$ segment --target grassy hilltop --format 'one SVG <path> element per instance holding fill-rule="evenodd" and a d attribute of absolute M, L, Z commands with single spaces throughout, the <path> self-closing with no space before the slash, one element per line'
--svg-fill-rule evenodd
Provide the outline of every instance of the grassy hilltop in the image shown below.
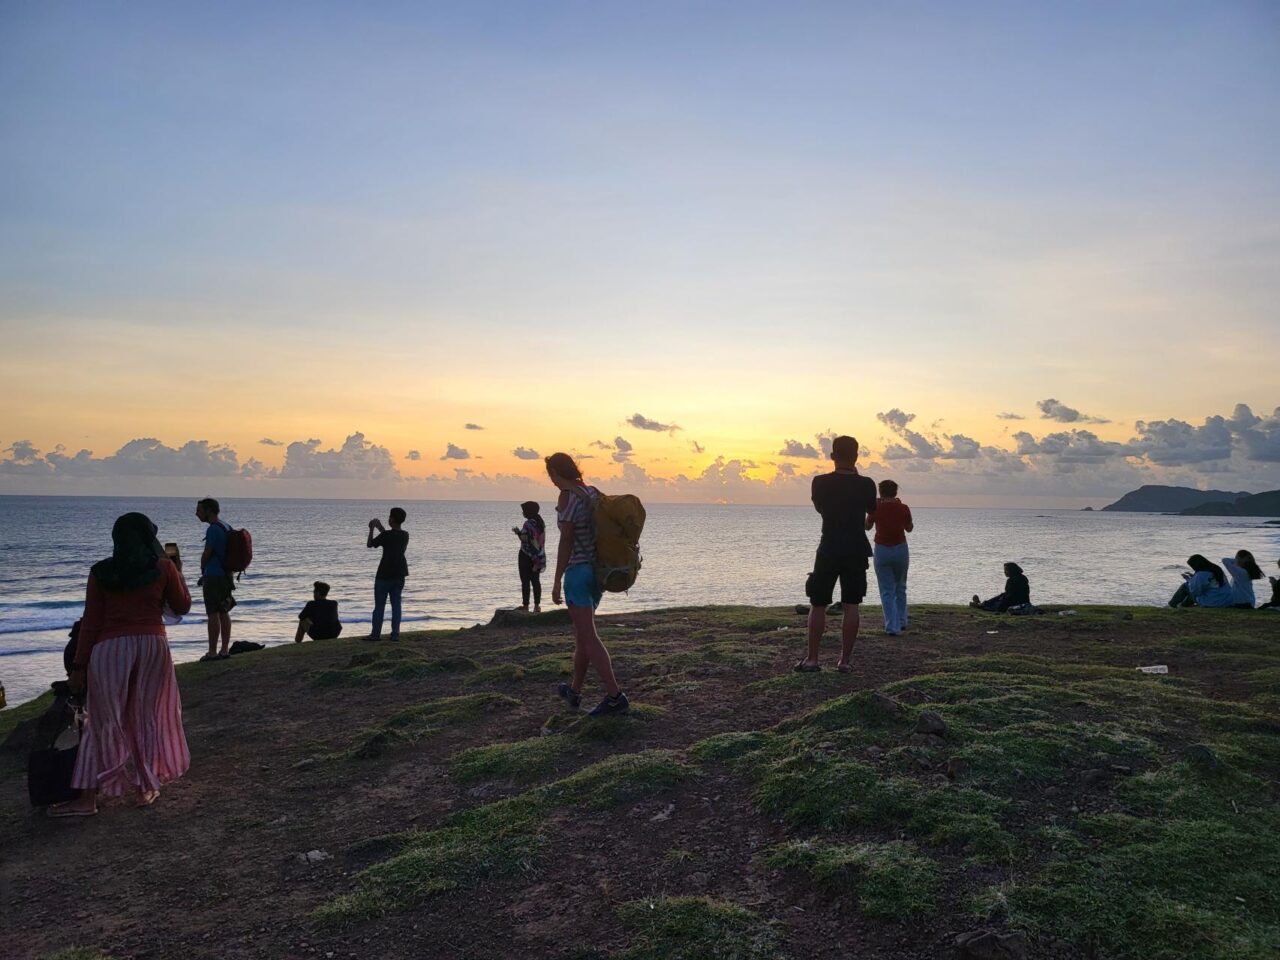
<path fill-rule="evenodd" d="M 57 822 L 30 813 L 20 762 L 0 756 L 0 905 L 5 955 L 23 958 L 513 957 L 636 960 L 991 957 L 1270 960 L 1280 951 L 1280 614 L 1079 607 L 1071 615 L 1012 619 L 951 607 L 918 607 L 907 636 L 883 637 L 870 616 L 850 674 L 791 675 L 803 638 L 804 618 L 784 609 L 690 608 L 603 618 L 602 629 L 635 708 L 630 716 L 596 721 L 565 714 L 549 690 L 567 669 L 572 646 L 563 614 L 532 618 L 516 626 L 415 634 L 399 645 L 336 641 L 285 647 L 179 670 L 194 767 L 149 810 L 111 804 L 89 821 Z M 0 712 L 1 736 L 30 708 Z M 1169 676 L 1141 675 L 1135 666 L 1168 663 Z"/>

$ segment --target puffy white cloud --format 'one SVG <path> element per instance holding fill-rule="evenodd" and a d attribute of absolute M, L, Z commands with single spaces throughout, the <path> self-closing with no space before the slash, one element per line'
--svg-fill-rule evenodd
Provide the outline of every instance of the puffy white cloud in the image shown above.
<path fill-rule="evenodd" d="M 646 417 L 639 413 L 635 413 L 624 422 L 637 429 L 671 434 L 682 429 L 674 423 L 663 423 Z"/>
<path fill-rule="evenodd" d="M 816 448 L 812 444 L 793 439 L 785 439 L 782 449 L 778 451 L 778 456 L 808 459 L 822 459 L 822 453 Z"/>
<path fill-rule="evenodd" d="M 484 427 L 478 424 L 469 422 L 464 425 L 464 429 L 470 431 L 480 431 L 485 429 Z"/>
<path fill-rule="evenodd" d="M 512 455 L 521 460 L 536 460 L 541 459 L 541 455 L 535 450 L 521 446 L 512 450 Z"/>
<path fill-rule="evenodd" d="M 915 415 L 907 413 L 896 407 L 884 412 L 877 413 L 876 418 L 896 433 L 901 433 L 915 419 Z"/>
<path fill-rule="evenodd" d="M 1023 430 L 1012 435 L 1017 445 L 1016 453 L 1021 456 L 1032 456 L 1041 455 L 1056 463 L 1067 464 L 1096 464 L 1128 455 L 1126 445 L 1109 441 L 1103 441 L 1089 430 L 1073 430 L 1048 434 L 1038 440 Z"/>
<path fill-rule="evenodd" d="M 893 408 L 889 411 L 877 413 L 877 419 L 903 440 L 906 444 L 892 443 L 887 446 L 883 455 L 886 460 L 908 460 L 913 459 L 932 460 L 944 454 L 944 447 L 908 427 L 915 418 L 914 414 L 907 413 L 898 408 Z"/>
<path fill-rule="evenodd" d="M 1097 424 L 1103 424 L 1111 422 L 1106 419 L 1085 414 L 1053 398 L 1037 401 L 1037 406 L 1041 413 L 1042 419 L 1048 419 L 1063 423 L 1074 423 L 1079 422 Z"/>
<path fill-rule="evenodd" d="M 421 461 L 421 454 L 419 450 L 414 449 L 407 452 L 404 459 L 411 461 Z"/>
<path fill-rule="evenodd" d="M 400 474 L 387 447 L 368 442 L 363 433 L 357 432 L 346 438 L 341 447 L 322 450 L 319 438 L 292 442 L 287 446 L 285 463 L 279 474 L 282 479 L 343 479 L 366 480 L 398 479 Z"/>
<path fill-rule="evenodd" d="M 471 459 L 471 455 L 469 451 L 448 441 L 445 452 L 440 458 L 440 460 L 464 460 Z"/>
<path fill-rule="evenodd" d="M 625 463 L 631 460 L 634 448 L 632 444 L 620 436 L 616 436 L 613 442 L 612 448 L 614 451 L 612 455 L 612 461 L 619 463 Z"/>
<path fill-rule="evenodd" d="M 1255 416 L 1247 405 L 1239 404 L 1235 409 L 1231 422 L 1234 431 L 1242 443 L 1244 450 L 1244 455 L 1248 460 L 1269 463 L 1280 463 L 1280 407 L 1275 408 L 1271 415 L 1265 418 Z"/>

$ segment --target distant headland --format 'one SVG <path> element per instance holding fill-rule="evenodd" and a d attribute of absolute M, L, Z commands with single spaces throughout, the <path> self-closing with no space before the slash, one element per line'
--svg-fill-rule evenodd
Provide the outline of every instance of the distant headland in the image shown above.
<path fill-rule="evenodd" d="M 1187 487 L 1158 485 L 1146 485 L 1127 493 L 1115 502 L 1101 508 L 1103 511 L 1168 513 L 1189 516 L 1217 516 L 1280 517 L 1280 490 L 1252 494 L 1246 491 L 1201 490 Z"/>

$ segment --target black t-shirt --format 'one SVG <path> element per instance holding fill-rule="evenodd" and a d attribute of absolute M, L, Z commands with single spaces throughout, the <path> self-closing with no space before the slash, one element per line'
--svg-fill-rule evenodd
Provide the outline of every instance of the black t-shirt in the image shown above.
<path fill-rule="evenodd" d="M 817 552 L 836 558 L 871 556 L 872 552 L 865 530 L 865 516 L 876 508 L 877 488 L 873 479 L 855 473 L 834 472 L 817 476 L 813 478 L 811 497 L 816 510 L 822 515 L 822 534 Z"/>
<path fill-rule="evenodd" d="M 390 529 L 380 533 L 373 539 L 372 546 L 382 548 L 382 556 L 375 575 L 376 579 L 401 579 L 407 577 L 408 570 L 405 556 L 409 535 L 404 529 Z"/>
<path fill-rule="evenodd" d="M 328 599 L 320 600 L 313 600 L 306 603 L 298 619 L 307 619 L 311 621 L 313 632 L 330 634 L 335 634 L 340 625 L 337 601 Z"/>

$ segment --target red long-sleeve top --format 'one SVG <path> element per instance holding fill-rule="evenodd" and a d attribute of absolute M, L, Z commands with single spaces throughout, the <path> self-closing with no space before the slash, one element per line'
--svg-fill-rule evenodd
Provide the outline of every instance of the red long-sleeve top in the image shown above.
<path fill-rule="evenodd" d="M 188 613 L 193 602 L 182 574 L 169 558 L 160 558 L 157 563 L 162 575 L 155 581 L 135 590 L 117 593 L 102 590 L 92 572 L 88 578 L 86 600 L 76 651 L 75 662 L 78 666 L 87 667 L 93 647 L 98 643 L 120 636 L 139 635 L 156 635 L 167 636 L 162 617 L 163 607 L 167 604 L 173 613 L 181 615 Z"/>

